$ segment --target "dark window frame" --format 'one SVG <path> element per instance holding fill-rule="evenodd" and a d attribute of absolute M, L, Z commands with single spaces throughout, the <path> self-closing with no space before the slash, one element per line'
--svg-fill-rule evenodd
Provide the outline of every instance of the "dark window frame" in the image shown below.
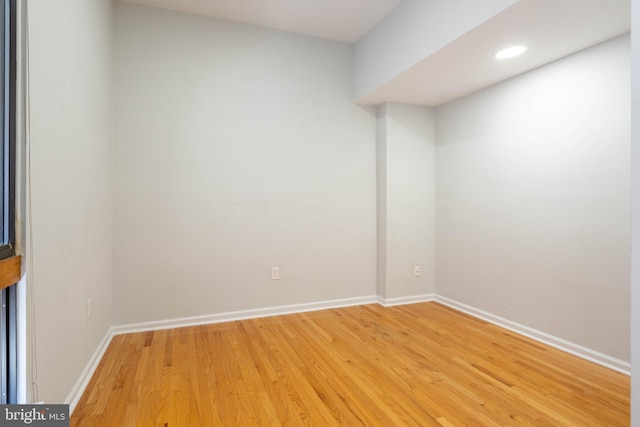
<path fill-rule="evenodd" d="M 4 232 L 0 241 L 0 261 L 15 255 L 15 231 L 16 149 L 16 132 L 17 56 L 16 0 L 0 0 L 0 6 L 4 10 L 2 58 L 0 62 L 4 70 L 4 75 L 2 95 L 3 110 L 2 125 L 2 146 L 3 154 L 2 158 L 4 179 L 0 194 L 4 201 L 3 205 L 4 209 L 0 214 Z M 1 374 L 0 389 L 0 403 L 17 403 L 17 316 L 16 285 L 0 290 L 0 352 L 0 370 Z"/>

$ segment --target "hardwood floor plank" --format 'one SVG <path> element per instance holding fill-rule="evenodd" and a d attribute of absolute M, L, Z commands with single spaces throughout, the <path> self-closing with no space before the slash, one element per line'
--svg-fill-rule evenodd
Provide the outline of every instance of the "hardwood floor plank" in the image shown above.
<path fill-rule="evenodd" d="M 298 426 L 307 425 L 330 426 L 557 426 L 629 426 L 630 378 L 436 303 L 421 303 L 385 308 L 376 304 L 267 318 L 116 336 L 112 341 L 71 419 L 71 426 Z"/>

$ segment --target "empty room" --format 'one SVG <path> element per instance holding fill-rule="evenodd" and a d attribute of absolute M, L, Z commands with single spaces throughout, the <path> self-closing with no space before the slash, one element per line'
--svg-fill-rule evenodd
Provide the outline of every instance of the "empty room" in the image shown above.
<path fill-rule="evenodd" d="M 639 279 L 640 169 L 638 85 L 637 1 L 623 0 L 22 0 L 9 1 L 15 36 L 15 146 L 15 255 L 21 255 L 21 277 L 15 287 L 15 344 L 6 367 L 9 397 L 3 403 L 69 405 L 71 426 L 368 425 L 525 425 L 626 426 L 639 422 L 631 370 L 640 344 L 634 324 Z"/>

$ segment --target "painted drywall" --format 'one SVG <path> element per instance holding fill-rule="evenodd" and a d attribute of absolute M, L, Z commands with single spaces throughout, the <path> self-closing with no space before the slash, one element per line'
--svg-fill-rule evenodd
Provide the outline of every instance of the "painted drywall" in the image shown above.
<path fill-rule="evenodd" d="M 640 0 L 631 0 L 632 13 L 631 18 L 631 91 L 632 96 L 631 115 L 631 170 L 632 174 L 631 189 L 632 204 L 631 271 L 631 352 L 632 356 L 631 363 L 632 367 L 631 388 L 631 409 L 632 421 L 631 425 L 636 426 L 640 425 Z"/>
<path fill-rule="evenodd" d="M 435 196 L 435 143 L 434 110 L 429 108 L 391 103 L 386 103 L 378 107 L 377 163 L 378 201 L 378 278 L 377 285 L 378 295 L 385 299 L 408 297 L 434 293 L 434 253 L 435 249 L 434 226 Z M 416 266 L 420 267 L 420 275 L 416 277 L 413 270 Z"/>
<path fill-rule="evenodd" d="M 351 45 L 133 4 L 116 4 L 115 43 L 116 125 L 114 215 L 114 318 L 116 324 L 149 321 L 292 304 L 374 295 L 376 268 L 375 111 L 354 105 L 350 98 Z M 280 267 L 280 280 L 271 280 L 271 267 Z"/>
<path fill-rule="evenodd" d="M 625 35 L 441 107 L 436 111 L 436 290 L 438 294 L 629 362 L 630 175 L 629 39 Z"/>
<path fill-rule="evenodd" d="M 517 2 L 519 0 L 486 0 L 481 2 L 470 0 L 405 0 L 371 30 L 357 41 L 354 48 L 354 99 L 359 100 L 411 67 L 444 47 L 451 42 Z"/>
<path fill-rule="evenodd" d="M 520 0 L 514 4 L 448 42 L 381 85 L 355 98 L 359 104 L 372 105 L 394 101 L 416 105 L 439 106 L 589 47 L 607 40 L 629 33 L 629 0 Z M 523 43 L 529 45 L 528 52 L 516 61 L 505 61 L 496 68 L 494 54 L 502 48 Z M 442 6 L 458 9 L 454 13 L 437 15 L 436 20 L 446 16 L 445 26 L 434 26 L 441 31 L 451 31 L 450 22 L 458 22 L 460 16 L 466 16 L 470 23 L 482 15 L 459 13 L 460 6 L 454 1 Z M 436 41 L 437 37 L 429 37 L 425 34 L 423 38 L 411 39 L 399 44 L 394 51 L 404 52 L 411 47 L 423 48 Z M 397 65 L 378 53 L 372 59 L 379 61 L 378 68 L 390 68 Z M 497 6 L 485 1 L 473 3 L 474 8 L 488 8 Z M 421 31 L 431 31 L 431 26 L 421 26 Z M 427 8 L 431 2 L 423 1 L 422 7 Z M 365 69 L 365 74 L 371 72 L 374 67 Z"/>
<path fill-rule="evenodd" d="M 29 1 L 29 60 L 30 116 L 30 214 L 32 218 L 31 250 L 33 255 L 27 277 L 28 295 L 33 295 L 31 306 L 35 312 L 34 317 L 28 316 L 30 322 L 28 343 L 36 358 L 36 370 L 31 365 L 29 374 L 37 386 L 29 399 L 61 404 L 67 398 L 80 374 L 110 326 L 112 319 L 112 173 L 111 134 L 112 6 L 110 0 Z M 93 316 L 87 319 L 87 301 L 91 297 L 93 301 Z"/>
<path fill-rule="evenodd" d="M 386 287 L 387 263 L 386 264 L 387 252 L 386 240 L 387 232 L 387 183 L 386 148 L 387 130 L 386 107 L 383 103 L 377 109 L 376 134 L 376 239 L 376 294 L 380 296 L 384 295 L 386 291 Z"/>

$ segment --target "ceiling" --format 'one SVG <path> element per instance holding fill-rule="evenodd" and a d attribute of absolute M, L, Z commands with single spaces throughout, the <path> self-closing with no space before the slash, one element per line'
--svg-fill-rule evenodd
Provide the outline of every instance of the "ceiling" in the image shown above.
<path fill-rule="evenodd" d="M 520 0 L 512 6 L 422 60 L 357 101 L 362 104 L 377 105 L 383 102 L 399 102 L 417 105 L 438 106 L 458 98 L 618 36 L 630 32 L 630 4 L 628 0 Z M 502 61 L 493 58 L 496 51 L 511 45 L 526 45 L 529 49 L 520 57 Z"/>
<path fill-rule="evenodd" d="M 337 41 L 352 43 L 356 41 L 399 4 L 402 0 L 127 0 L 127 1 L 228 20 L 252 24 L 275 29 L 315 36 Z"/>
<path fill-rule="evenodd" d="M 517 0 L 512 6 L 426 57 L 422 59 L 356 101 L 361 104 L 376 105 L 389 101 L 418 105 L 437 106 L 599 43 L 630 31 L 630 0 Z M 125 0 L 132 2 L 314 36 L 342 42 L 355 43 L 400 4 L 403 0 Z M 523 57 L 500 63 L 492 57 L 496 51 L 512 43 L 525 44 L 530 48 Z M 404 0 L 408 2 L 435 0 Z"/>

